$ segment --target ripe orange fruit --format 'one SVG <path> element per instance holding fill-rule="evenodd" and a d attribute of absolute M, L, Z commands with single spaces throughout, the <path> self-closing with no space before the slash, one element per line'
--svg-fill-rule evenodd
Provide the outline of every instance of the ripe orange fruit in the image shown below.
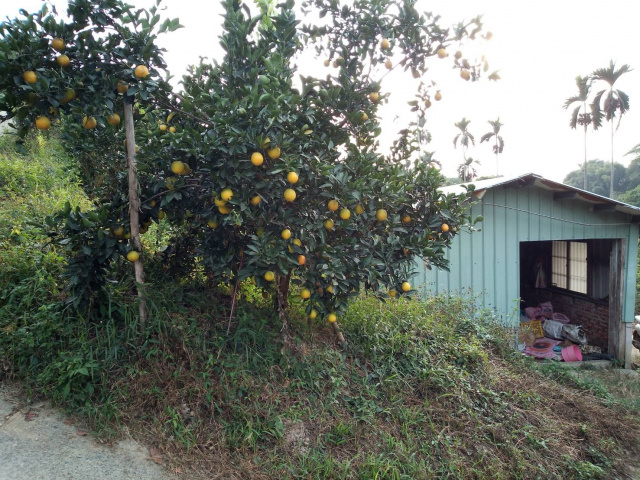
<path fill-rule="evenodd" d="M 263 163 L 264 159 L 264 158 L 262 154 L 258 152 L 254 152 L 251 156 L 251 163 L 255 166 L 259 166 Z"/>
<path fill-rule="evenodd" d="M 170 133 L 174 133 L 176 132 L 176 128 L 174 126 L 170 126 L 172 127 L 169 127 L 169 131 Z"/>
<path fill-rule="evenodd" d="M 121 94 L 124 94 L 128 89 L 128 84 L 121 80 L 119 80 L 117 84 L 117 92 Z"/>
<path fill-rule="evenodd" d="M 83 116 L 82 124 L 84 128 L 88 129 L 92 129 L 96 127 L 97 126 L 97 122 L 95 118 L 91 116 L 87 117 L 86 115 L 84 118 Z"/>
<path fill-rule="evenodd" d="M 222 190 L 220 194 L 220 198 L 224 201 L 228 201 L 232 198 L 233 194 L 233 192 L 230 188 L 226 188 Z"/>
<path fill-rule="evenodd" d="M 325 59 L 323 63 L 325 67 L 329 67 L 331 63 L 329 59 Z"/>
<path fill-rule="evenodd" d="M 134 73 L 137 79 L 142 79 L 149 75 L 149 71 L 147 67 L 144 65 L 139 65 L 135 68 Z"/>
<path fill-rule="evenodd" d="M 362 122 L 366 122 L 368 119 L 369 118 L 366 112 L 363 112 L 361 116 L 361 120 Z"/>
<path fill-rule="evenodd" d="M 379 99 L 379 94 L 376 92 L 373 92 L 369 93 L 369 95 L 370 100 L 374 103 L 377 103 Z"/>
<path fill-rule="evenodd" d="M 357 204 L 355 208 L 355 212 L 358 214 L 360 214 L 364 213 L 364 208 L 361 204 Z"/>
<path fill-rule="evenodd" d="M 284 193 L 284 197 L 286 201 L 291 202 L 292 202 L 295 200 L 296 196 L 296 192 L 292 189 L 286 189 Z"/>
<path fill-rule="evenodd" d="M 113 113 L 107 117 L 107 121 L 110 125 L 115 126 L 119 125 L 119 124 L 121 120 L 120 116 L 116 113 Z"/>
<path fill-rule="evenodd" d="M 323 222 L 324 229 L 329 230 L 329 231 L 333 229 L 334 225 L 334 223 L 332 219 L 328 219 Z"/>
<path fill-rule="evenodd" d="M 301 290 L 301 298 L 306 299 L 310 298 L 311 294 L 310 290 L 306 288 L 305 288 Z"/>
<path fill-rule="evenodd" d="M 430 100 L 428 99 L 426 100 L 425 101 L 425 109 L 426 109 L 430 108 L 432 104 Z"/>
<path fill-rule="evenodd" d="M 440 91 L 437 91 L 435 95 L 434 94 L 434 98 L 436 101 L 440 101 L 442 99 L 442 95 Z"/>
<path fill-rule="evenodd" d="M 289 172 L 287 176 L 287 181 L 292 184 L 298 183 L 299 177 L 297 173 L 292 171 L 293 172 Z"/>
<path fill-rule="evenodd" d="M 402 222 L 405 223 L 410 223 L 411 221 L 411 217 L 408 215 L 406 215 L 402 217 Z"/>
<path fill-rule="evenodd" d="M 224 206 L 219 206 L 218 209 L 220 213 L 225 215 L 231 213 L 232 210 L 231 207 L 230 207 L 226 205 L 222 205 Z"/>
<path fill-rule="evenodd" d="M 438 58 L 442 59 L 447 57 L 447 53 L 445 48 L 441 47 L 441 48 L 437 50 L 437 54 Z"/>
<path fill-rule="evenodd" d="M 63 51 L 66 47 L 65 43 L 62 39 L 58 38 L 54 38 L 51 43 L 52 48 L 58 51 Z"/>
<path fill-rule="evenodd" d="M 333 199 L 329 201 L 327 205 L 329 210 L 333 212 L 335 212 L 339 207 L 339 203 L 334 199 Z"/>
<path fill-rule="evenodd" d="M 388 216 L 387 211 L 383 209 L 379 209 L 376 213 L 376 219 L 379 221 L 384 221 L 386 220 Z"/>
<path fill-rule="evenodd" d="M 165 214 L 161 209 L 158 213 L 157 217 L 160 221 L 161 220 L 165 218 Z"/>
<path fill-rule="evenodd" d="M 380 43 L 380 48 L 383 49 L 389 49 L 390 47 L 390 43 L 388 39 L 384 38 L 383 38 Z"/>
<path fill-rule="evenodd" d="M 298 255 L 298 262 L 301 266 L 305 264 L 306 262 L 306 257 L 303 255 Z"/>
<path fill-rule="evenodd" d="M 67 103 L 75 99 L 76 98 L 76 94 L 75 90 L 71 89 L 66 89 L 62 99 L 60 101 L 63 103 Z"/>
<path fill-rule="evenodd" d="M 448 224 L 444 223 L 441 226 L 442 231 L 446 233 L 447 232 L 451 229 L 450 228 Z"/>
<path fill-rule="evenodd" d="M 312 309 L 309 315 L 310 320 L 311 319 L 315 319 L 317 316 L 317 311 L 314 309 Z"/>
<path fill-rule="evenodd" d="M 250 203 L 254 206 L 256 206 L 261 203 L 262 198 L 258 195 L 251 197 Z"/>
<path fill-rule="evenodd" d="M 178 175 L 184 172 L 185 168 L 185 164 L 183 162 L 179 161 L 173 161 L 171 164 L 171 170 L 173 173 Z"/>
<path fill-rule="evenodd" d="M 420 76 L 420 72 L 416 69 L 412 69 L 412 76 L 413 78 L 418 79 Z"/>
<path fill-rule="evenodd" d="M 128 261 L 132 262 L 136 262 L 138 260 L 140 255 L 139 254 L 137 251 L 131 250 L 133 251 L 128 252 L 126 257 Z"/>
<path fill-rule="evenodd" d="M 295 245 L 299 247 L 303 246 L 302 245 L 302 243 L 300 239 L 294 238 L 292 242 Z"/>
<path fill-rule="evenodd" d="M 41 130 L 48 130 L 50 127 L 51 123 L 49 118 L 45 116 L 38 116 L 35 122 L 36 127 Z"/>
<path fill-rule="evenodd" d="M 70 58 L 66 55 L 59 55 L 56 60 L 59 66 L 63 67 L 67 67 L 70 63 Z"/>
<path fill-rule="evenodd" d="M 351 212 L 347 209 L 345 208 L 341 210 L 339 214 L 340 218 L 344 220 L 348 220 L 350 218 L 351 214 Z"/>
<path fill-rule="evenodd" d="M 395 298 L 397 294 L 398 293 L 394 290 L 389 290 L 388 293 L 389 296 L 393 298 Z"/>
<path fill-rule="evenodd" d="M 273 281 L 275 279 L 275 275 L 274 272 L 270 271 L 267 271 L 264 275 L 264 279 L 269 282 Z"/>
<path fill-rule="evenodd" d="M 390 59 L 387 59 L 385 62 L 385 68 L 389 70 L 391 70 L 393 65 Z"/>
<path fill-rule="evenodd" d="M 462 53 L 459 49 L 454 55 L 455 59 L 458 60 L 462 57 Z"/>
<path fill-rule="evenodd" d="M 287 240 L 291 238 L 292 234 L 290 230 L 288 229 L 284 229 L 281 233 L 281 237 L 285 240 Z"/>
<path fill-rule="evenodd" d="M 163 132 L 167 131 L 168 128 L 166 124 L 160 124 L 159 127 L 158 127 L 161 132 Z"/>
<path fill-rule="evenodd" d="M 406 281 L 402 283 L 401 287 L 403 291 L 403 292 L 407 292 L 411 290 L 411 286 L 409 282 Z"/>
<path fill-rule="evenodd" d="M 218 227 L 218 222 L 212 219 L 210 219 L 207 223 L 208 226 L 212 229 L 214 229 Z"/>
<path fill-rule="evenodd" d="M 335 323 L 337 321 L 337 317 L 334 313 L 330 313 L 327 318 L 330 323 Z"/>
<path fill-rule="evenodd" d="M 23 73 L 23 79 L 28 83 L 36 83 L 37 81 L 37 76 L 35 72 L 30 70 Z"/>
<path fill-rule="evenodd" d="M 461 78 L 462 78 L 466 81 L 470 80 L 471 75 L 470 74 L 469 70 L 465 69 L 462 69 L 460 73 Z"/>
<path fill-rule="evenodd" d="M 280 147 L 276 146 L 267 150 L 267 154 L 271 159 L 275 159 L 279 158 L 281 154 L 281 150 Z"/>

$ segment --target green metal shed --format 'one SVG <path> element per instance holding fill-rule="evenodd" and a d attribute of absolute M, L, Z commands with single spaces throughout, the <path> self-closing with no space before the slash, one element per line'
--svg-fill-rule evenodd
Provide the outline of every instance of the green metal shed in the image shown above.
<path fill-rule="evenodd" d="M 493 310 L 507 324 L 518 326 L 523 309 L 550 301 L 555 312 L 564 314 L 574 323 L 584 325 L 589 342 L 630 365 L 632 326 L 634 315 L 640 212 L 639 208 L 531 174 L 508 178 L 503 177 L 474 182 L 476 202 L 471 207 L 472 217 L 483 216 L 484 220 L 477 224 L 478 232 L 458 232 L 447 255 L 450 265 L 450 272 L 430 268 L 422 263 L 418 267 L 417 283 L 425 295 L 440 293 L 472 294 L 478 298 L 478 306 Z M 464 191 L 462 184 L 444 188 L 445 193 L 460 193 Z"/>

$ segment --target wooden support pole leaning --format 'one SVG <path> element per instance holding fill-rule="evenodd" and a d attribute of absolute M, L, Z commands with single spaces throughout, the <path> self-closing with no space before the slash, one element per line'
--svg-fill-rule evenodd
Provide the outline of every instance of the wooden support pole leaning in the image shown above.
<path fill-rule="evenodd" d="M 131 240 L 136 251 L 142 252 L 142 247 L 139 229 L 139 217 L 140 207 L 139 186 L 137 174 L 136 156 L 136 147 L 132 105 L 125 97 L 124 106 L 124 114 L 126 138 L 126 144 L 128 171 L 128 189 L 129 209 Z M 140 323 L 144 328 L 147 318 L 147 313 L 146 302 L 144 294 L 144 271 L 142 261 L 142 256 L 134 262 L 135 276 L 139 300 L 139 311 Z"/>

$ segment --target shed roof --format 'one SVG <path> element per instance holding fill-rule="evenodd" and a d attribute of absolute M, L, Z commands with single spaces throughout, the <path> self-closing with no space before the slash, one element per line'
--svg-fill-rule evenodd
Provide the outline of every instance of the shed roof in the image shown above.
<path fill-rule="evenodd" d="M 500 177 L 444 187 L 441 190 L 446 193 L 453 193 L 457 194 L 466 192 L 465 186 L 471 185 L 475 186 L 475 196 L 480 199 L 483 197 L 487 190 L 501 186 L 506 187 L 514 187 L 518 188 L 528 186 L 535 186 L 550 191 L 554 192 L 554 199 L 573 199 L 585 202 L 591 204 L 591 209 L 595 211 L 613 211 L 631 215 L 633 222 L 640 222 L 640 208 L 632 205 L 599 195 L 574 187 L 550 180 L 536 174 L 530 173 L 521 175 L 509 177 Z"/>

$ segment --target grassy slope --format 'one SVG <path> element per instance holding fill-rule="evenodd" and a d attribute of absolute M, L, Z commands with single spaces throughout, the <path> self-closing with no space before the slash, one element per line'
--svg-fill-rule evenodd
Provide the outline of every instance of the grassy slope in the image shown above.
<path fill-rule="evenodd" d="M 229 291 L 223 287 L 208 289 L 204 281 L 170 278 L 148 254 L 147 272 L 155 286 L 150 299 L 151 322 L 143 332 L 135 321 L 130 267 L 117 265 L 112 276 L 120 282 L 110 293 L 111 303 L 90 324 L 56 303 L 61 288 L 60 267 L 65 253 L 42 247 L 44 239 L 37 230 L 29 230 L 24 216 L 42 217 L 48 205 L 59 206 L 57 191 L 84 203 L 82 194 L 66 172 L 68 161 L 62 154 L 40 157 L 38 141 L 27 155 L 18 155 L 5 144 L 0 169 L 0 186 L 14 182 L 21 173 L 44 167 L 32 176 L 50 182 L 45 190 L 54 197 L 44 204 L 37 200 L 39 182 L 25 181 L 0 198 L 0 228 L 21 231 L 2 239 L 0 258 L 0 376 L 15 376 L 69 408 L 90 418 L 99 436 L 117 436 L 122 426 L 159 448 L 168 463 L 195 478 L 345 478 L 363 479 L 466 478 L 570 478 L 575 479 L 624 478 L 625 465 L 638 451 L 637 425 L 623 405 L 614 404 L 603 385 L 594 390 L 594 383 L 578 382 L 555 372 L 542 374 L 528 362 L 511 354 L 501 333 L 465 301 L 440 299 L 383 303 L 373 298 L 360 298 L 340 321 L 349 345 L 339 349 L 326 325 L 308 325 L 295 301 L 290 313 L 297 334 L 291 351 L 282 351 L 278 341 L 278 323 L 271 311 L 271 303 L 249 284 L 242 286 L 238 314 L 229 323 Z"/>

